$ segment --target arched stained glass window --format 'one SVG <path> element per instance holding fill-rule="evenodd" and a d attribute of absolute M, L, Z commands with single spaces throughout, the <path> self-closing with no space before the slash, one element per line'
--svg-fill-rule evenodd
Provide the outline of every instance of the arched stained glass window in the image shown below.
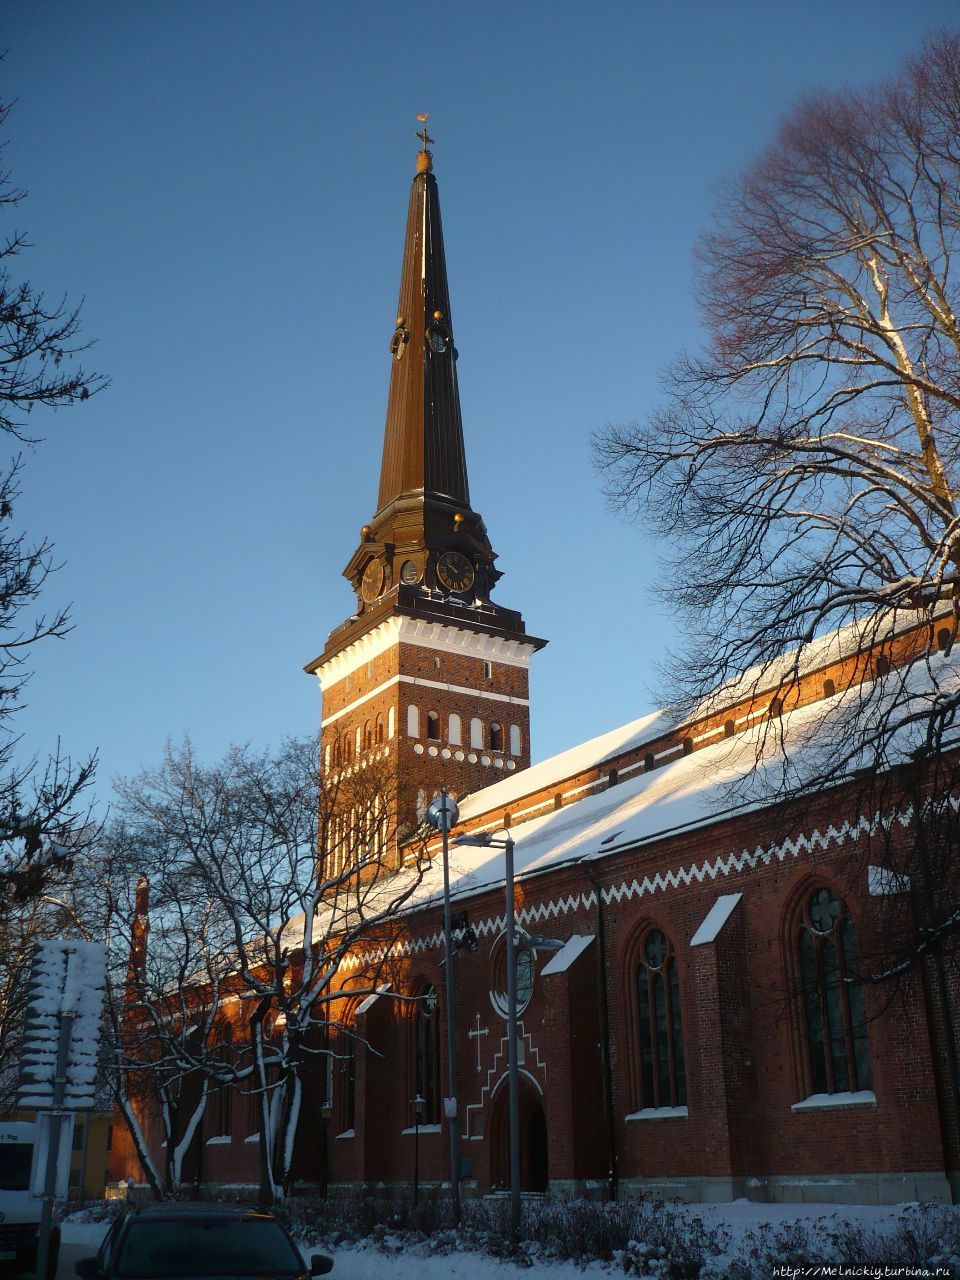
<path fill-rule="evenodd" d="M 440 1029 L 439 1006 L 436 988 L 431 985 L 425 989 L 420 998 L 416 1001 L 413 1019 L 413 1059 L 413 1097 L 423 1098 L 422 1124 L 436 1124 L 440 1122 Z"/>
<path fill-rule="evenodd" d="M 822 887 L 814 891 L 805 902 L 800 922 L 798 944 L 811 1093 L 831 1093 L 872 1089 L 872 1074 L 855 928 L 843 902 L 830 888 Z"/>
<path fill-rule="evenodd" d="M 666 935 L 658 929 L 651 929 L 643 940 L 637 970 L 637 982 L 642 1108 L 686 1106 L 685 1069 L 681 1021 L 679 982 L 675 956 Z"/>

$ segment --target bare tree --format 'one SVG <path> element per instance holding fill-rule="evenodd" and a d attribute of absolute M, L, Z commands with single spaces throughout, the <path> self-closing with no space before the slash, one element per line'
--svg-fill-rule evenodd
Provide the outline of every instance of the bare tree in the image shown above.
<path fill-rule="evenodd" d="M 252 1095 L 259 1116 L 260 1199 L 268 1205 L 283 1197 L 291 1177 L 306 1078 L 329 1078 L 317 1065 L 331 1060 L 343 1038 L 357 1033 L 339 1020 L 346 999 L 376 992 L 401 934 L 397 915 L 418 885 L 422 869 L 416 845 L 407 845 L 405 867 L 397 872 L 397 834 L 387 777 L 378 775 L 376 764 L 321 778 L 318 742 L 287 741 L 276 755 L 235 747 L 218 766 L 201 766 L 189 744 L 168 751 L 162 767 L 121 785 L 122 804 L 131 832 L 144 848 L 165 850 L 180 869 L 174 884 L 195 888 L 194 913 L 201 900 L 218 939 L 216 965 L 195 968 L 192 997 L 188 972 L 181 980 L 191 1006 L 211 1015 L 218 997 L 221 1010 L 225 996 L 238 1008 L 230 1054 L 202 1064 L 194 1054 L 195 1069 Z M 170 1005 L 157 997 L 156 1036 L 168 1035 Z M 207 1043 L 217 1038 L 212 1022 L 202 1033 Z M 153 910 L 148 954 L 153 945 Z"/>
<path fill-rule="evenodd" d="M 57 897 L 45 895 L 44 902 L 58 906 L 62 931 L 105 943 L 108 958 L 105 1032 L 101 1058 L 102 1086 L 125 1121 L 146 1179 L 156 1197 L 179 1194 L 183 1187 L 186 1156 L 199 1131 L 211 1090 L 234 1075 L 224 1036 L 223 982 L 230 965 L 227 934 L 216 929 L 216 914 L 183 863 L 161 844 L 151 845 L 142 831 L 134 838 L 128 826 L 117 819 L 103 828 L 74 855 Z M 159 1135 L 162 1160 L 156 1160 L 150 1139 Z"/>
<path fill-rule="evenodd" d="M 609 498 L 625 512 L 652 525 L 667 548 L 663 595 L 680 612 L 686 644 L 667 666 L 664 692 L 683 718 L 726 697 L 776 696 L 777 710 L 797 705 L 800 676 L 847 655 L 846 690 L 795 717 L 773 717 L 758 738 L 757 767 L 741 785 L 769 799 L 814 795 L 843 782 L 860 814 L 874 815 L 849 866 L 851 877 L 875 862 L 883 871 L 883 926 L 863 967 L 879 982 L 919 970 L 936 986 L 951 1056 L 954 1094 L 960 1109 L 960 1076 L 947 996 L 949 969 L 960 961 L 960 848 L 957 712 L 960 692 L 954 645 L 960 621 L 960 304 L 960 34 L 940 32 L 889 84 L 805 100 L 782 125 L 773 146 L 721 196 L 713 229 L 700 241 L 698 289 L 707 338 L 700 352 L 681 355 L 665 375 L 665 399 L 646 422 L 603 429 L 594 439 Z"/>
<path fill-rule="evenodd" d="M 0 901 L 12 893 L 22 900 L 39 892 L 50 864 L 76 840 L 76 830 L 88 822 L 80 797 L 93 776 L 93 758 L 75 767 L 58 749 L 46 764 L 16 762 L 18 738 L 12 721 L 23 708 L 23 693 L 29 674 L 27 662 L 37 641 L 66 635 L 71 626 L 67 609 L 37 613 L 34 607 L 53 565 L 53 546 L 46 540 L 33 541 L 13 525 L 14 509 L 20 490 L 21 457 L 16 448 L 5 465 L 0 463 Z M 15 273 L 18 257 L 30 245 L 25 233 L 14 229 L 0 240 L 0 429 L 11 441 L 36 443 L 26 426 L 37 406 L 58 409 L 87 399 L 106 385 L 108 380 L 74 362 L 76 356 L 90 346 L 79 341 L 79 306 L 71 306 L 62 298 L 52 301 Z M 9 217 L 25 195 L 12 183 L 9 171 L 0 164 L 0 214 Z M 0 128 L 6 121 L 11 105 L 0 102 Z"/>

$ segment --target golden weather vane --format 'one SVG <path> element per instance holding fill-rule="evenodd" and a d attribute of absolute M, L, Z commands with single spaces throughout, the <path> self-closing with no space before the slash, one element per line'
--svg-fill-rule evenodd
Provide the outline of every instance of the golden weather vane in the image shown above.
<path fill-rule="evenodd" d="M 428 143 L 433 143 L 436 141 L 428 135 L 426 125 L 430 113 L 417 113 L 417 120 L 423 124 L 422 130 L 416 132 L 415 136 L 421 139 L 422 143 L 422 150 L 426 152 Z"/>

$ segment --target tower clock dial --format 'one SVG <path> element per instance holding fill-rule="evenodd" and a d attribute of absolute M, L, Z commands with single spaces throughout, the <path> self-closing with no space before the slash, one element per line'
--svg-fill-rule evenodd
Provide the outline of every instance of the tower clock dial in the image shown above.
<path fill-rule="evenodd" d="M 365 602 L 371 603 L 377 599 L 382 591 L 384 579 L 384 569 L 382 561 L 376 559 L 370 561 L 364 571 L 361 582 L 361 595 Z"/>
<path fill-rule="evenodd" d="M 407 585 L 414 585 L 420 580 L 421 574 L 420 566 L 413 560 L 407 560 L 404 561 L 401 567 L 400 574 L 401 581 Z"/>
<path fill-rule="evenodd" d="M 458 551 L 447 551 L 440 556 L 436 565 L 436 576 L 443 587 L 452 592 L 460 592 L 468 590 L 474 582 L 475 574 L 473 565 L 467 557 Z"/>

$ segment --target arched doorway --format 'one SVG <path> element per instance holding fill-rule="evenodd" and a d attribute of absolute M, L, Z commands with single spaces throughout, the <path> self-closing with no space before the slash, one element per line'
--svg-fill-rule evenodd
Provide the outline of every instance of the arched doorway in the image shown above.
<path fill-rule="evenodd" d="M 529 1079 L 522 1074 L 520 1078 L 519 1099 L 520 1179 L 521 1190 L 528 1192 L 546 1192 L 549 1181 L 548 1142 L 546 1121 L 541 1095 Z M 507 1190 L 510 1186 L 509 1119 L 509 1094 L 508 1081 L 504 1078 L 496 1091 L 491 1106 L 489 1128 L 490 1190 Z"/>

